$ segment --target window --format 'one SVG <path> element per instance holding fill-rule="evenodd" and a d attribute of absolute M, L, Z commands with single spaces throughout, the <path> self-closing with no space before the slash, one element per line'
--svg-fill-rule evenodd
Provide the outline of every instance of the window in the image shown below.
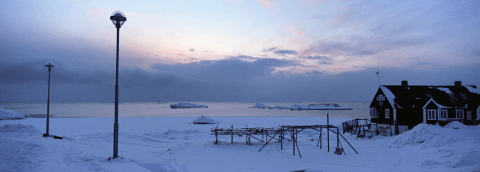
<path fill-rule="evenodd" d="M 385 99 L 384 95 L 380 94 L 378 97 L 378 101 L 384 101 Z"/>
<path fill-rule="evenodd" d="M 464 114 L 463 111 L 464 113 L 463 109 L 457 109 L 456 112 L 456 118 L 463 119 L 464 118 Z"/>
<path fill-rule="evenodd" d="M 427 110 L 427 116 L 428 120 L 436 120 L 436 110 Z"/>
<path fill-rule="evenodd" d="M 379 115 L 377 110 L 375 109 L 377 108 L 372 107 L 370 110 L 370 117 L 373 118 L 378 118 Z"/>
<path fill-rule="evenodd" d="M 443 119 L 448 119 L 448 111 L 444 109 L 440 110 L 440 117 L 438 118 Z"/>
<path fill-rule="evenodd" d="M 390 118 L 390 109 L 385 109 L 385 118 L 388 119 Z"/>

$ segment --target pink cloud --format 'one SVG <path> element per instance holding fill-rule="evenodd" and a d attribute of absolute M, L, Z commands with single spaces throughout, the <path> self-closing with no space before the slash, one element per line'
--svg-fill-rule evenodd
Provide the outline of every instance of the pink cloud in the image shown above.
<path fill-rule="evenodd" d="M 258 0 L 263 6 L 263 7 L 267 9 L 271 9 L 275 6 L 274 5 L 271 1 L 270 3 L 270 0 Z"/>
<path fill-rule="evenodd" d="M 167 49 L 159 50 L 161 51 L 169 53 L 178 55 L 182 55 L 186 54 L 186 52 L 179 50 L 177 50 L 169 48 Z"/>

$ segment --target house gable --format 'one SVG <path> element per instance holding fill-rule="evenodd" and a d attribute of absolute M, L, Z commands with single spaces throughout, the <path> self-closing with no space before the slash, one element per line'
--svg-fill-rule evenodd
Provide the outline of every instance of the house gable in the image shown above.
<path fill-rule="evenodd" d="M 443 106 L 439 104 L 432 98 L 421 108 L 426 109 L 442 109 L 449 108 L 444 106 Z"/>

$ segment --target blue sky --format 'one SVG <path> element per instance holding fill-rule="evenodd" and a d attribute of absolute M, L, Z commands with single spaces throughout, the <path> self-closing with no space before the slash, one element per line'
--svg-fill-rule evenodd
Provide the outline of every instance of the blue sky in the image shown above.
<path fill-rule="evenodd" d="M 120 101 L 325 101 L 369 101 L 378 87 L 378 76 L 382 84 L 397 85 L 403 80 L 408 80 L 411 85 L 453 85 L 454 81 L 461 81 L 465 85 L 480 85 L 480 16 L 480 3 L 476 1 L 408 1 L 370 1 L 366 0 L 350 1 L 321 0 L 289 1 L 257 0 L 191 1 L 186 0 L 162 1 L 78 1 L 74 0 L 56 1 L 20 1 L 8 0 L 0 2 L 0 32 L 2 36 L 0 43 L 0 102 L 45 102 L 48 71 L 42 66 L 51 61 L 57 66 L 52 72 L 52 101 L 114 101 L 116 29 L 108 18 L 115 11 L 122 11 L 128 19 L 120 30 Z M 381 76 L 374 75 L 380 69 Z"/>

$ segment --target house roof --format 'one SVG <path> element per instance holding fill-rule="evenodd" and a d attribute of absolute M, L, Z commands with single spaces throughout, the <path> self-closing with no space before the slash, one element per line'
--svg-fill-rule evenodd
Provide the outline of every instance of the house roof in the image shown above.
<path fill-rule="evenodd" d="M 440 108 L 465 107 L 475 108 L 480 105 L 480 90 L 475 86 L 421 86 L 409 85 L 406 90 L 400 85 L 381 85 L 380 88 L 389 102 L 391 103 L 392 107 L 403 108 L 423 108 L 427 102 L 432 101 Z"/>

